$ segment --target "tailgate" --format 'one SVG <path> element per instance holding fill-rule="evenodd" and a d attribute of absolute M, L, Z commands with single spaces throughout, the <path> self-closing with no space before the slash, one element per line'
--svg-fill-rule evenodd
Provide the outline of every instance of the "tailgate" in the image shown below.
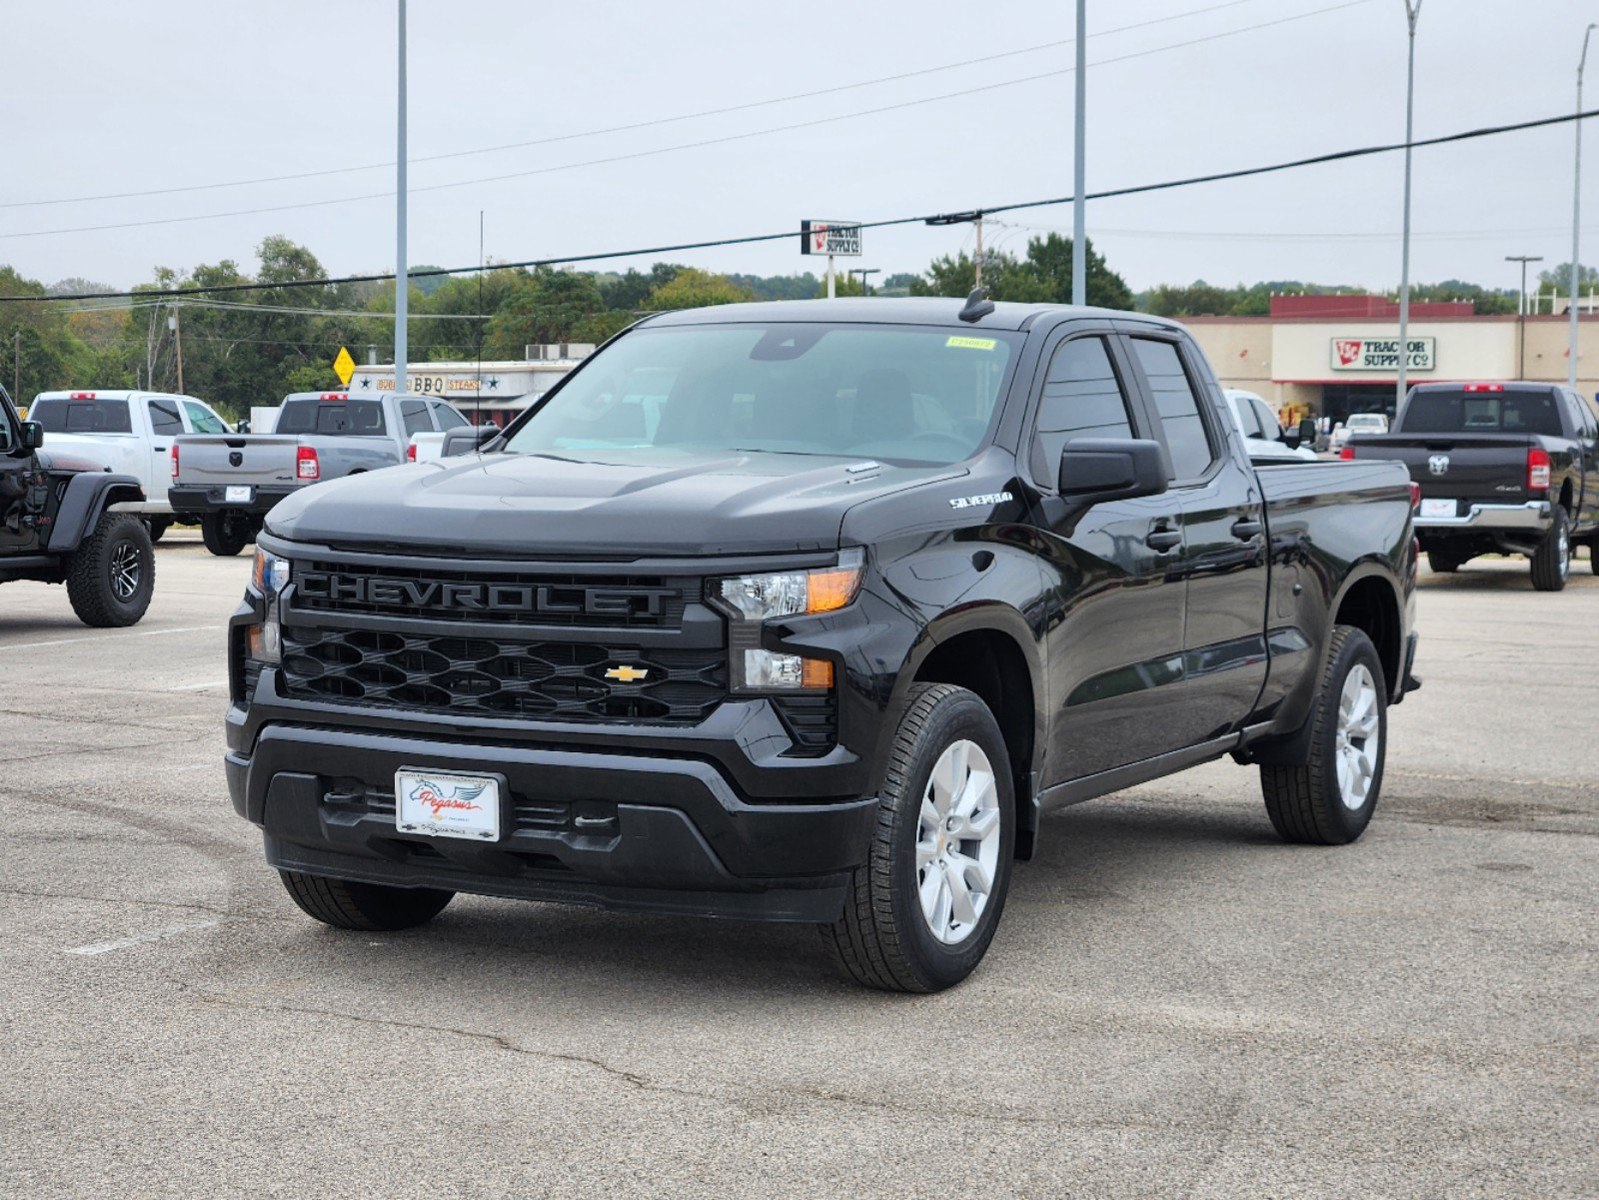
<path fill-rule="evenodd" d="M 175 439 L 178 455 L 178 473 L 173 484 L 185 487 L 233 485 L 281 485 L 294 483 L 299 439 L 288 435 L 183 435 Z"/>
<path fill-rule="evenodd" d="M 1394 434 L 1352 439 L 1356 459 L 1390 459 L 1404 462 L 1425 498 L 1467 500 L 1482 502 L 1518 503 L 1527 499 L 1527 452 L 1535 443 L 1533 436 L 1518 434 L 1437 433 L 1412 435 Z"/>

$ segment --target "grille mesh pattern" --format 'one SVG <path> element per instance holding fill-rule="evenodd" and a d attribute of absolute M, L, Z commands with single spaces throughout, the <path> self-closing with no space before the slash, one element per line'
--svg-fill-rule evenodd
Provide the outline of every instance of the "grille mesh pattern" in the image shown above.
<path fill-rule="evenodd" d="M 284 631 L 283 681 L 289 697 L 422 711 L 459 713 L 491 717 L 696 723 L 726 696 L 725 651 L 672 649 L 625 650 L 584 643 L 519 641 L 477 636 L 434 636 L 370 630 L 288 627 Z M 605 670 L 620 663 L 649 670 L 644 680 L 628 683 L 605 679 Z"/>

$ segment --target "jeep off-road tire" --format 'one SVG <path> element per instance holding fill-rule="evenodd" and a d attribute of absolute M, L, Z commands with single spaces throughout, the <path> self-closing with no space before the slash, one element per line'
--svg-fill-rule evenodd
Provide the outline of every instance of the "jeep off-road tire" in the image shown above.
<path fill-rule="evenodd" d="M 1281 838 L 1290 842 L 1326 845 L 1346 844 L 1359 838 L 1370 821 L 1380 797 L 1387 742 L 1387 695 L 1384 671 L 1374 646 L 1364 632 L 1351 626 L 1336 625 L 1313 711 L 1308 763 L 1296 766 L 1260 766 L 1261 787 L 1268 816 Z"/>
<path fill-rule="evenodd" d="M 841 973 L 866 987 L 926 994 L 951 986 L 966 978 L 984 957 L 1002 913 L 1014 859 L 1015 802 L 1007 747 L 993 714 L 972 691 L 949 685 L 916 685 L 892 742 L 867 862 L 852 873 L 842 919 L 820 927 L 825 948 Z"/>
<path fill-rule="evenodd" d="M 147 611 L 153 594 L 155 567 L 154 553 L 147 528 L 138 517 L 124 513 L 104 513 L 95 528 L 71 556 L 66 580 L 69 602 L 82 623 L 94 627 L 125 627 L 137 623 Z"/>
<path fill-rule="evenodd" d="M 420 888 L 404 888 L 333 879 L 280 869 L 280 877 L 288 894 L 304 912 L 321 922 L 340 929 L 362 931 L 396 931 L 419 926 L 431 920 L 448 905 L 455 893 L 443 890 Z"/>
<path fill-rule="evenodd" d="M 1556 504 L 1552 523 L 1531 559 L 1531 577 L 1534 588 L 1541 591 L 1561 591 L 1569 579 L 1572 552 L 1567 514 L 1563 508 Z"/>
<path fill-rule="evenodd" d="M 243 513 L 227 512 L 205 513 L 201 519 L 202 538 L 207 549 L 213 555 L 227 557 L 237 556 L 252 539 L 253 529 L 249 516 Z"/>

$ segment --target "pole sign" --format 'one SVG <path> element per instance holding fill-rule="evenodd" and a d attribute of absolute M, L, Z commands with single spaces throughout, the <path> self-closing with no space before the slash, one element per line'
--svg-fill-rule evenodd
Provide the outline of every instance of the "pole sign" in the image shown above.
<path fill-rule="evenodd" d="M 802 255 L 861 256 L 861 227 L 859 223 L 811 220 L 803 220 L 801 229 Z"/>
<path fill-rule="evenodd" d="M 1374 372 L 1397 371 L 1399 366 L 1399 339 L 1386 337 L 1342 338 L 1334 337 L 1330 343 L 1331 356 L 1330 363 L 1332 370 Z M 1406 366 L 1409 371 L 1433 371 L 1436 367 L 1436 338 L 1429 336 L 1407 338 L 1408 353 Z"/>

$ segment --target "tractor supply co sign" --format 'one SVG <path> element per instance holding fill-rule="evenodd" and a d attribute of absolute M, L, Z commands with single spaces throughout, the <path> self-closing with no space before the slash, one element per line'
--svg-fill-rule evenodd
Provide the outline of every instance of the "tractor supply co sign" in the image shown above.
<path fill-rule="evenodd" d="M 830 221 L 804 220 L 801 231 L 802 253 L 808 255 L 861 256 L 861 226 L 857 223 Z"/>
<path fill-rule="evenodd" d="M 1396 372 L 1399 365 L 1399 339 L 1382 337 L 1348 338 L 1331 338 L 1331 368 L 1337 371 Z M 1436 338 L 1428 336 L 1408 338 L 1407 371 L 1433 371 L 1436 366 Z"/>

